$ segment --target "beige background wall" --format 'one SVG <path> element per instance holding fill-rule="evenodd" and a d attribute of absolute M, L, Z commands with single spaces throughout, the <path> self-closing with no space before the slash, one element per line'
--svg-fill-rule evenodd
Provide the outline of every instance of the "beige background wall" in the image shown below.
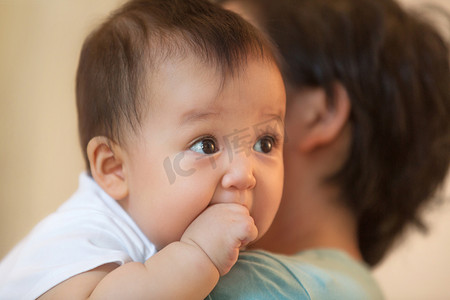
<path fill-rule="evenodd" d="M 123 0 L 0 0 L 0 258 L 4 256 L 38 221 L 51 212 L 76 189 L 78 174 L 84 169 L 77 137 L 74 91 L 74 80 L 78 56 L 82 42 L 87 33 L 113 8 Z M 399 248 L 376 270 L 375 274 L 389 299 L 450 299 L 450 232 L 450 206 L 448 203 L 427 213 L 427 219 L 431 222 L 431 235 L 423 236 L 413 232 Z M 445 5 L 450 8 L 450 0 L 434 0 Z M 415 4 L 418 0 L 403 0 L 409 4 Z"/>

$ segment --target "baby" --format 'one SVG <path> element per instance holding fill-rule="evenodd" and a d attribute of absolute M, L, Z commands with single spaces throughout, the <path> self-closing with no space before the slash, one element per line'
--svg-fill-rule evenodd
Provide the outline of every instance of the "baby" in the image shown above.
<path fill-rule="evenodd" d="M 282 154 L 284 137 L 283 128 L 285 105 L 284 85 L 270 43 L 250 25 L 235 15 L 203 0 L 148 0 L 127 2 L 88 37 L 82 49 L 77 75 L 76 91 L 80 137 L 88 170 L 81 175 L 78 191 L 53 214 L 42 221 L 0 264 L 0 298 L 108 298 L 203 299 L 212 290 L 221 275 L 226 274 L 237 260 L 239 249 L 258 239 L 266 232 L 274 217 L 281 197 L 283 176 Z"/>

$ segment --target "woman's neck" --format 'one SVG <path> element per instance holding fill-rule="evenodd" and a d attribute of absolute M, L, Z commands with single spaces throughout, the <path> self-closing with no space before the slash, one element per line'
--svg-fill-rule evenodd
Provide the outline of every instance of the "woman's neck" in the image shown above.
<path fill-rule="evenodd" d="M 272 225 L 267 234 L 250 247 L 254 248 L 264 249 L 272 252 L 286 254 L 293 254 L 297 252 L 310 249 L 325 248 L 332 248 L 342 250 L 352 257 L 357 260 L 363 260 L 358 245 L 356 227 L 357 229 L 356 221 L 351 212 L 337 201 L 338 192 L 330 188 L 326 189 L 323 187 L 315 189 L 302 186 L 300 191 L 291 191 L 285 190 L 285 195 L 277 215 Z M 296 195 L 296 198 L 286 198 L 291 195 Z"/>

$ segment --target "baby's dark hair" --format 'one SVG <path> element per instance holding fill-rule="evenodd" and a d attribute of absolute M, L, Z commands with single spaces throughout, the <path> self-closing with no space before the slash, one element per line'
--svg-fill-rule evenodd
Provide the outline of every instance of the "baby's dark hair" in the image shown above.
<path fill-rule="evenodd" d="M 296 87 L 306 86 L 323 87 L 327 92 L 331 106 L 333 97 L 333 84 L 337 81 L 343 84 L 349 95 L 352 108 L 350 118 L 353 136 L 349 158 L 344 167 L 330 179 L 341 187 L 343 199 L 357 217 L 359 245 L 364 259 L 369 265 L 375 265 L 382 259 L 409 223 L 425 228 L 420 219 L 419 213 L 424 204 L 431 200 L 447 174 L 450 158 L 450 88 L 449 45 L 433 26 L 420 16 L 407 11 L 391 0 L 233 0 L 249 6 L 259 24 L 277 44 L 284 60 L 283 72 L 287 84 Z"/>
<path fill-rule="evenodd" d="M 80 57 L 76 80 L 76 95 L 80 141 L 88 171 L 89 163 L 86 152 L 88 142 L 95 136 L 106 136 L 115 142 L 120 143 L 127 129 L 137 130 L 147 109 L 149 96 L 146 90 L 153 88 L 149 79 L 167 59 L 178 59 L 193 55 L 219 72 L 223 77 L 232 76 L 244 66 L 249 57 L 276 62 L 272 45 L 251 25 L 235 14 L 205 0 L 136 0 L 128 2 L 118 9 L 85 40 Z"/>

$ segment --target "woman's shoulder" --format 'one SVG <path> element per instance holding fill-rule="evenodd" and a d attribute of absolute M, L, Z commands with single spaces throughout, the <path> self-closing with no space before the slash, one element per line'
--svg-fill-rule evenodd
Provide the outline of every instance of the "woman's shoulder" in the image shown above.
<path fill-rule="evenodd" d="M 210 299 L 325 299 L 331 298 L 336 299 L 383 299 L 382 295 L 375 280 L 370 273 L 370 269 L 362 263 L 355 260 L 343 252 L 333 249 L 315 249 L 301 252 L 294 255 L 286 255 L 276 254 L 264 251 L 245 251 L 240 254 L 238 261 L 228 274 L 222 277 L 210 296 Z"/>

